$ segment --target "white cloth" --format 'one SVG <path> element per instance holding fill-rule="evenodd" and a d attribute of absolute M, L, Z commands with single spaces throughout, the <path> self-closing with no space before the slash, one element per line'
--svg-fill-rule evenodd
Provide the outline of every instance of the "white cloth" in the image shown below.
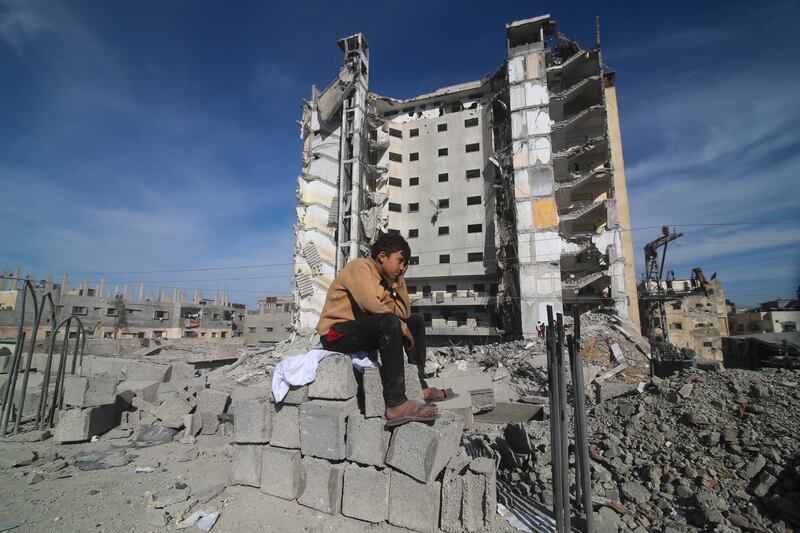
<path fill-rule="evenodd" d="M 276 366 L 273 374 L 271 386 L 273 397 L 276 403 L 283 401 L 291 386 L 302 386 L 314 381 L 319 363 L 322 359 L 330 355 L 338 353 L 320 349 L 315 349 L 306 353 L 285 357 Z M 344 354 L 352 357 L 354 366 L 360 370 L 369 367 L 380 367 L 379 363 L 368 358 L 367 353 L 362 351 L 351 354 Z"/>

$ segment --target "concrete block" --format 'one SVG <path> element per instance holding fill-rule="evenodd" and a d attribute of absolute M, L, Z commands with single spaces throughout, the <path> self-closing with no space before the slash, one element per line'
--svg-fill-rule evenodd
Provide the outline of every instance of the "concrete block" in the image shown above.
<path fill-rule="evenodd" d="M 474 413 L 479 413 L 492 410 L 495 406 L 495 398 L 494 389 L 490 388 L 485 389 L 480 389 L 474 390 L 469 392 L 472 411 Z"/>
<path fill-rule="evenodd" d="M 299 420 L 300 426 L 300 445 L 303 455 L 311 455 L 316 457 L 334 460 L 343 460 L 346 456 L 345 440 L 346 432 L 346 420 L 347 416 L 358 411 L 357 398 L 352 398 L 345 401 L 319 400 L 311 400 L 302 404 L 300 408 Z"/>
<path fill-rule="evenodd" d="M 262 463 L 262 446 L 258 445 L 238 445 L 233 447 L 232 468 L 231 478 L 234 484 L 245 485 L 256 487 L 261 487 Z"/>
<path fill-rule="evenodd" d="M 468 471 L 462 476 L 463 484 L 462 507 L 462 528 L 466 531 L 477 531 L 483 528 L 484 522 L 484 507 L 485 481 L 483 477 Z"/>
<path fill-rule="evenodd" d="M 284 398 L 281 403 L 288 405 L 299 405 L 309 400 L 309 385 L 306 385 L 298 387 L 291 387 Z"/>
<path fill-rule="evenodd" d="M 59 411 L 58 421 L 54 433 L 54 442 L 61 443 L 81 442 L 90 440 L 92 436 L 104 434 L 115 426 L 116 420 L 116 407 L 114 403 L 106 405 L 96 406 L 82 409 L 76 408 Z"/>
<path fill-rule="evenodd" d="M 440 510 L 440 495 L 441 485 L 438 481 L 426 484 L 417 481 L 397 471 L 392 471 L 390 475 L 389 522 L 394 525 L 425 533 L 435 533 L 438 529 Z"/>
<path fill-rule="evenodd" d="M 355 376 L 351 357 L 343 354 L 333 354 L 322 359 L 318 366 L 315 379 L 309 386 L 308 394 L 310 398 L 334 400 L 347 400 L 357 395 L 358 386 Z"/>
<path fill-rule="evenodd" d="M 156 381 L 160 383 L 171 380 L 172 364 L 164 364 L 150 363 L 135 361 L 130 361 L 125 364 L 122 375 L 126 380 L 141 381 Z"/>
<path fill-rule="evenodd" d="M 296 499 L 304 488 L 304 477 L 300 451 L 296 450 L 288 450 L 267 445 L 262 448 L 261 491 L 268 494 L 290 500 Z"/>
<path fill-rule="evenodd" d="M 463 495 L 463 479 L 459 472 L 447 468 L 443 477 L 441 497 L 440 528 L 447 533 L 458 533 L 462 531 L 461 510 Z"/>
<path fill-rule="evenodd" d="M 482 477 L 484 487 L 483 498 L 483 528 L 491 527 L 495 519 L 497 506 L 496 481 L 496 466 L 494 460 L 486 457 L 480 457 L 471 461 L 469 468 L 470 472 Z"/>
<path fill-rule="evenodd" d="M 243 400 L 237 403 L 237 411 L 234 417 L 234 442 L 239 443 L 254 443 L 265 444 L 270 441 L 272 423 L 271 407 L 266 397 Z"/>
<path fill-rule="evenodd" d="M 346 456 L 347 460 L 364 465 L 373 465 L 381 468 L 385 466 L 384 460 L 387 452 L 391 433 L 384 428 L 385 422 L 380 418 L 366 418 L 358 412 L 350 415 L 347 421 Z"/>
<path fill-rule="evenodd" d="M 195 366 L 185 361 L 176 361 L 171 363 L 172 369 L 170 375 L 169 381 L 173 381 L 191 379 L 195 377 Z"/>
<path fill-rule="evenodd" d="M 64 404 L 73 407 L 88 407 L 112 404 L 116 403 L 116 391 L 118 379 L 111 377 L 94 376 L 86 377 L 67 375 L 64 380 Z"/>
<path fill-rule="evenodd" d="M 429 386 L 443 389 L 448 388 L 452 388 L 454 392 L 459 393 L 459 395 L 468 397 L 470 391 L 475 390 L 493 388 L 493 374 L 484 372 L 466 375 L 446 377 L 432 378 L 426 379 Z"/>
<path fill-rule="evenodd" d="M 435 479 L 458 449 L 463 429 L 463 417 L 448 411 L 443 411 L 433 425 L 419 422 L 412 422 L 394 429 L 385 463 L 399 470 L 424 483 L 430 483 Z"/>
<path fill-rule="evenodd" d="M 201 433 L 205 435 L 211 435 L 216 434 L 220 426 L 219 415 L 213 413 L 205 412 L 200 412 L 199 414 L 202 420 L 202 424 Z"/>
<path fill-rule="evenodd" d="M 155 413 L 156 418 L 161 420 L 163 426 L 175 429 L 179 429 L 183 424 L 183 417 L 192 411 L 192 406 L 186 401 L 180 398 L 171 398 L 161 403 Z"/>
<path fill-rule="evenodd" d="M 293 405 L 275 405 L 269 404 L 275 409 L 272 413 L 272 430 L 270 443 L 274 446 L 293 449 L 300 449 L 301 445 L 300 434 L 300 408 Z"/>
<path fill-rule="evenodd" d="M 268 400 L 270 396 L 269 386 L 266 384 L 262 384 L 251 386 L 243 386 L 239 384 L 235 385 L 230 397 L 230 403 L 226 412 L 230 414 L 235 414 L 237 405 L 237 403 L 247 400 L 257 398 L 261 398 Z"/>
<path fill-rule="evenodd" d="M 440 403 L 437 402 L 440 412 L 446 410 L 451 412 L 462 417 L 463 419 L 463 429 L 465 430 L 471 428 L 474 424 L 474 415 L 471 407 L 452 407 L 442 408 Z"/>
<path fill-rule="evenodd" d="M 159 383 L 154 381 L 135 381 L 127 380 L 118 384 L 116 393 L 123 409 L 128 411 L 132 406 L 134 397 L 151 404 L 158 405 L 158 399 Z"/>
<path fill-rule="evenodd" d="M 364 371 L 363 383 L 364 395 L 364 409 L 366 418 L 379 417 L 384 417 L 386 408 L 383 393 L 383 389 L 379 368 L 366 368 Z"/>
<path fill-rule="evenodd" d="M 478 413 L 474 415 L 475 421 L 484 423 L 499 424 L 505 424 L 515 422 L 525 422 L 537 419 L 541 420 L 543 406 L 530 404 L 509 402 L 497 402 L 493 410 L 483 413 Z"/>
<path fill-rule="evenodd" d="M 305 479 L 305 485 L 302 493 L 298 499 L 298 503 L 325 513 L 333 515 L 339 514 L 341 510 L 344 464 L 332 464 L 325 460 L 311 457 L 303 457 L 302 463 Z"/>
<path fill-rule="evenodd" d="M 230 397 L 228 393 L 223 391 L 212 389 L 203 389 L 198 393 L 197 412 L 211 413 L 217 415 L 225 413 Z"/>
<path fill-rule="evenodd" d="M 372 467 L 363 467 L 353 464 L 348 464 L 344 473 L 342 504 L 342 514 L 349 517 L 375 523 L 386 521 L 388 517 L 390 480 L 388 470 L 380 471 Z"/>
<path fill-rule="evenodd" d="M 206 388 L 207 382 L 207 376 L 203 375 L 195 378 L 171 381 L 159 384 L 159 395 L 164 394 L 181 391 L 185 391 L 191 393 L 197 393 Z"/>
<path fill-rule="evenodd" d="M 203 425 L 203 421 L 202 417 L 200 413 L 194 413 L 190 414 L 184 415 L 183 421 L 184 425 L 184 437 L 194 437 L 199 434 L 202 429 Z"/>

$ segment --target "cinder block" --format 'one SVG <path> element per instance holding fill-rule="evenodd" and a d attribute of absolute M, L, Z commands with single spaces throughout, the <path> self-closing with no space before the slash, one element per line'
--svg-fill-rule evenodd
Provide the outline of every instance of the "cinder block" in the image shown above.
<path fill-rule="evenodd" d="M 250 386 L 242 386 L 237 384 L 232 391 L 230 398 L 230 403 L 228 406 L 227 413 L 231 414 L 235 414 L 238 403 L 251 399 L 256 399 L 260 398 L 268 401 L 270 396 L 269 387 L 265 384 L 261 384 Z"/>
<path fill-rule="evenodd" d="M 441 485 L 438 481 L 426 484 L 417 481 L 397 471 L 392 471 L 390 475 L 389 522 L 394 525 L 425 533 L 435 533 L 438 529 L 440 510 L 440 493 Z"/>
<path fill-rule="evenodd" d="M 315 379 L 309 386 L 308 394 L 310 398 L 334 400 L 345 400 L 356 396 L 358 388 L 351 357 L 343 354 L 333 354 L 322 359 L 318 365 Z"/>
<path fill-rule="evenodd" d="M 219 415 L 213 413 L 205 412 L 200 412 L 199 414 L 202 420 L 202 424 L 201 433 L 205 435 L 211 435 L 216 434 L 220 426 Z"/>
<path fill-rule="evenodd" d="M 345 401 L 319 400 L 311 400 L 301 405 L 299 418 L 300 428 L 300 442 L 303 455 L 311 455 L 317 457 L 334 460 L 343 460 L 346 456 L 345 438 L 346 434 L 346 420 L 347 416 L 358 411 L 357 398 L 352 398 Z"/>
<path fill-rule="evenodd" d="M 456 471 L 446 469 L 442 483 L 441 502 L 440 525 L 442 530 L 448 533 L 458 533 L 462 531 L 461 510 L 463 495 L 463 477 Z"/>
<path fill-rule="evenodd" d="M 239 443 L 254 443 L 265 444 L 270 441 L 272 423 L 271 418 L 271 407 L 266 397 L 243 400 L 236 403 L 237 407 L 234 419 L 234 442 Z"/>
<path fill-rule="evenodd" d="M 301 447 L 299 415 L 300 411 L 299 407 L 292 405 L 281 405 L 272 405 L 274 411 L 272 414 L 272 430 L 270 443 L 274 446 L 293 449 L 298 449 Z"/>
<path fill-rule="evenodd" d="M 472 411 L 474 413 L 479 413 L 489 411 L 495 408 L 495 400 L 494 389 L 490 388 L 485 389 L 480 389 L 474 390 L 469 392 Z"/>
<path fill-rule="evenodd" d="M 364 409 L 366 418 L 379 417 L 384 417 L 386 408 L 383 393 L 383 389 L 379 368 L 366 368 L 364 371 L 363 383 L 364 395 Z"/>
<path fill-rule="evenodd" d="M 485 478 L 468 470 L 462 477 L 463 483 L 462 510 L 462 529 L 470 532 L 482 530 L 484 524 L 484 514 Z"/>
<path fill-rule="evenodd" d="M 473 473 L 482 477 L 484 487 L 483 500 L 483 527 L 490 527 L 495 520 L 497 504 L 496 485 L 496 465 L 494 460 L 486 457 L 480 457 L 473 460 L 469 466 L 469 470 Z"/>
<path fill-rule="evenodd" d="M 385 423 L 383 419 L 377 418 L 366 418 L 358 412 L 350 415 L 347 421 L 346 455 L 348 460 L 364 465 L 371 465 L 383 468 L 391 434 L 384 427 Z"/>
<path fill-rule="evenodd" d="M 388 470 L 380 471 L 372 467 L 360 467 L 354 464 L 349 464 L 345 469 L 344 475 L 342 505 L 342 514 L 349 517 L 375 523 L 386 521 L 388 517 L 388 506 L 390 482 Z"/>
<path fill-rule="evenodd" d="M 302 463 L 305 479 L 305 486 L 302 493 L 298 499 L 298 503 L 332 515 L 340 514 L 341 509 L 344 463 L 332 464 L 325 460 L 311 457 L 303 457 Z"/>
<path fill-rule="evenodd" d="M 306 385 L 298 387 L 291 387 L 284 398 L 281 403 L 287 405 L 299 405 L 309 400 L 309 385 Z"/>
<path fill-rule="evenodd" d="M 195 370 L 194 365 L 184 361 L 175 361 L 170 364 L 172 368 L 169 380 L 173 381 L 191 379 L 195 377 Z"/>
<path fill-rule="evenodd" d="M 116 418 L 116 407 L 114 403 L 106 405 L 96 406 L 82 409 L 76 408 L 59 411 L 58 421 L 54 433 L 55 442 L 62 443 L 81 442 L 90 440 L 92 436 L 104 434 L 115 426 Z"/>
<path fill-rule="evenodd" d="M 162 421 L 162 425 L 175 429 L 179 429 L 183 424 L 183 419 L 184 415 L 189 414 L 192 410 L 192 405 L 180 398 L 170 398 L 160 404 L 155 414 L 158 419 Z"/>
<path fill-rule="evenodd" d="M 261 488 L 262 492 L 289 500 L 296 499 L 303 490 L 304 486 L 304 477 L 300 452 L 296 450 L 288 450 L 267 445 L 262 448 Z"/>
<path fill-rule="evenodd" d="M 78 407 L 89 407 L 113 404 L 116 402 L 116 390 L 118 379 L 113 377 L 101 376 L 94 376 L 86 377 L 67 375 L 64 381 L 64 404 L 69 406 Z"/>
<path fill-rule="evenodd" d="M 203 389 L 198 393 L 197 412 L 210 413 L 217 415 L 225 413 L 230 398 L 229 394 L 223 391 L 212 389 Z"/>
<path fill-rule="evenodd" d="M 457 451 L 463 429 L 463 417 L 448 411 L 443 411 L 433 425 L 419 422 L 411 422 L 394 429 L 385 463 L 399 470 L 424 483 L 429 483 L 440 473 L 450 459 Z"/>
<path fill-rule="evenodd" d="M 247 485 L 255 487 L 260 487 L 261 483 L 262 467 L 262 446 L 258 445 L 238 445 L 233 447 L 232 468 L 232 473 L 231 478 L 234 484 Z"/>
<path fill-rule="evenodd" d="M 125 410 L 129 410 L 132 406 L 134 397 L 146 402 L 157 405 L 158 401 L 159 383 L 154 381 L 137 381 L 127 380 L 118 384 L 116 392 L 118 398 L 121 402 L 122 406 Z"/>

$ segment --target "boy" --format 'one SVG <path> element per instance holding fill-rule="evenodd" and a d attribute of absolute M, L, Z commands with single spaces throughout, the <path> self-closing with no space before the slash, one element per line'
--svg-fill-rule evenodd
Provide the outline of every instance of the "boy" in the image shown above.
<path fill-rule="evenodd" d="M 427 387 L 424 377 L 426 351 L 424 319 L 419 315 L 410 313 L 409 299 L 404 277 L 410 256 L 410 246 L 400 235 L 382 234 L 371 247 L 371 257 L 356 259 L 345 265 L 330 287 L 316 330 L 320 334 L 322 347 L 327 350 L 348 353 L 378 348 L 381 361 L 380 373 L 384 391 L 387 425 L 394 426 L 413 420 L 433 420 L 439 409 L 434 405 L 408 400 L 405 394 L 403 347 L 405 343 L 409 361 L 417 366 L 425 400 L 443 399 L 452 396 L 452 391 Z"/>

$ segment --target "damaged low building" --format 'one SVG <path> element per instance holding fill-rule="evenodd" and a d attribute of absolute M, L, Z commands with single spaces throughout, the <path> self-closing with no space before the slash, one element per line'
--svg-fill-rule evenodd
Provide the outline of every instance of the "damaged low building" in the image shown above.
<path fill-rule="evenodd" d="M 253 310 L 248 309 L 245 317 L 244 328 L 244 343 L 248 345 L 271 344 L 288 339 L 291 332 L 291 322 L 293 303 L 291 296 L 265 296 L 257 299 L 258 308 Z"/>
<path fill-rule="evenodd" d="M 553 305 L 556 312 L 576 304 L 584 308 L 606 306 L 637 323 L 639 318 L 631 236 L 627 194 L 613 71 L 602 66 L 599 38 L 588 51 L 561 33 L 549 14 L 506 24 L 507 58 L 495 72 L 480 80 L 457 84 L 402 100 L 369 92 L 369 48 L 362 33 L 339 40 L 345 59 L 339 75 L 322 91 L 313 86 L 311 98 L 304 102 L 301 129 L 304 163 L 299 177 L 294 271 L 295 327 L 302 331 L 315 327 L 332 279 L 348 260 L 364 256 L 380 231 L 403 234 L 412 248 L 411 266 L 406 277 L 413 309 L 425 317 L 428 336 L 487 338 L 504 334 L 534 336 L 538 321 L 546 321 L 546 305 Z"/>

